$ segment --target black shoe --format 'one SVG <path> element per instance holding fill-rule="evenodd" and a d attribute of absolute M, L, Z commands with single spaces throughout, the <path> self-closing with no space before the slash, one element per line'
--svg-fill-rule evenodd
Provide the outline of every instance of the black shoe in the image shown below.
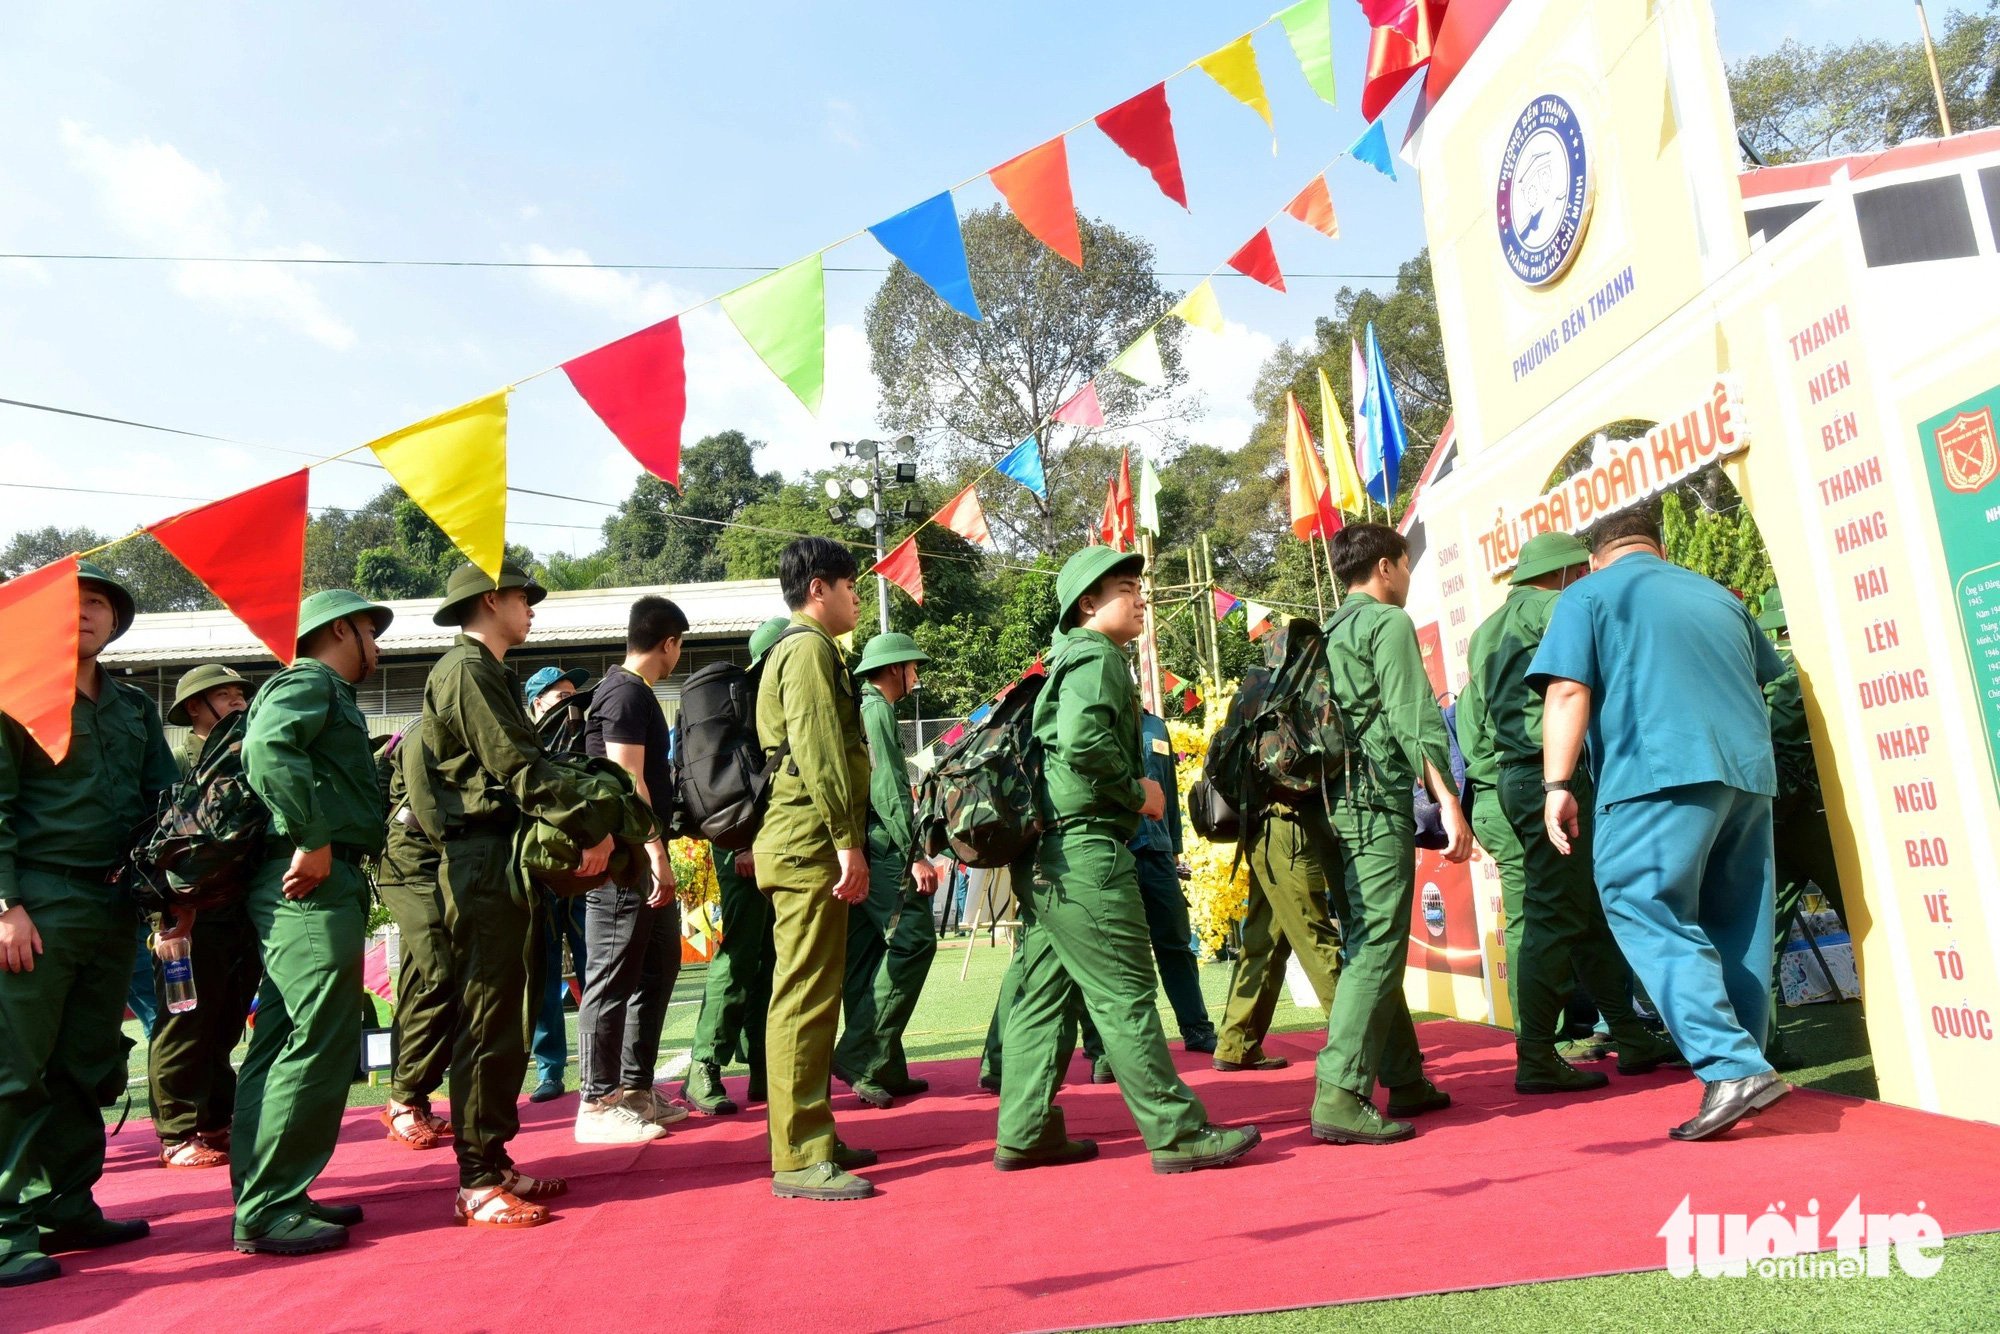
<path fill-rule="evenodd" d="M 1775 1072 L 1767 1070 L 1747 1077 L 1714 1081 L 1706 1085 L 1700 1109 L 1694 1117 L 1670 1130 L 1672 1139 L 1687 1141 L 1708 1139 L 1723 1133 L 1745 1116 L 1759 1112 L 1773 1104 L 1791 1091 L 1791 1086 L 1778 1078 Z"/>
<path fill-rule="evenodd" d="M 1093 1139 L 1066 1140 L 1059 1145 L 1033 1150 L 1015 1150 L 997 1146 L 994 1155 L 994 1167 L 1001 1171 L 1016 1171 L 1048 1166 L 1066 1165 L 1092 1160 L 1098 1156 L 1098 1145 Z"/>
<path fill-rule="evenodd" d="M 1265 1056 L 1260 1048 L 1252 1048 L 1241 1061 L 1232 1061 L 1218 1057 L 1212 1058 L 1211 1065 L 1214 1070 L 1224 1072 L 1264 1071 L 1287 1068 L 1290 1063 L 1288 1058 Z"/>
<path fill-rule="evenodd" d="M 364 1221 L 364 1210 L 360 1205 L 342 1204 L 329 1204 L 307 1198 L 302 1212 L 308 1217 L 321 1222 L 347 1227 L 358 1225 Z"/>
<path fill-rule="evenodd" d="M 916 1096 L 928 1092 L 930 1087 L 928 1080 L 912 1077 L 907 1077 L 903 1080 L 893 1084 L 883 1082 L 881 1086 L 892 1095 L 898 1097 Z"/>
<path fill-rule="evenodd" d="M 871 1149 L 850 1147 L 837 1139 L 831 1161 L 844 1172 L 874 1166 L 879 1160 L 877 1152 Z"/>
<path fill-rule="evenodd" d="M 868 1078 L 852 1076 L 836 1064 L 831 1071 L 834 1078 L 847 1085 L 857 1098 L 867 1105 L 879 1110 L 884 1110 L 893 1106 L 894 1094 Z"/>
<path fill-rule="evenodd" d="M 1213 1031 L 1183 1037 L 1183 1047 L 1186 1052 L 1197 1054 L 1212 1054 L 1217 1050 L 1218 1042 L 1217 1036 Z"/>
<path fill-rule="evenodd" d="M 1408 1084 L 1390 1087 L 1386 1113 L 1389 1118 L 1401 1118 L 1449 1108 L 1452 1103 L 1451 1097 L 1427 1078 L 1420 1077 Z"/>
<path fill-rule="evenodd" d="M 0 1288 L 24 1286 L 59 1277 L 62 1273 L 59 1263 L 45 1254 L 29 1251 L 14 1253 L 0 1260 Z"/>
<path fill-rule="evenodd" d="M 985 1092 L 997 1095 L 1001 1092 L 1001 1078 L 996 1075 L 981 1075 L 978 1080 L 978 1087 Z"/>
<path fill-rule="evenodd" d="M 115 1220 L 100 1218 L 87 1223 L 66 1225 L 40 1232 L 41 1250 L 46 1254 L 102 1248 L 142 1239 L 149 1234 L 150 1228 L 146 1220 Z"/>
<path fill-rule="evenodd" d="M 534 1103 L 544 1103 L 560 1098 L 564 1092 L 564 1086 L 560 1079 L 544 1079 L 529 1093 L 529 1100 Z"/>

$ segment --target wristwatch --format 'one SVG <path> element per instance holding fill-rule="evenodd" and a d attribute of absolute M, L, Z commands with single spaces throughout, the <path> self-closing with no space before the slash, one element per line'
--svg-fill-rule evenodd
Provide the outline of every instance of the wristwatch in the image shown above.
<path fill-rule="evenodd" d="M 15 907 L 20 905 L 20 900 L 8 898 L 0 895 L 0 915 L 4 915 Z"/>
<path fill-rule="evenodd" d="M 1560 780 L 1549 780 L 1545 779 L 1542 784 L 1545 794 L 1570 791 L 1570 780 L 1566 779 Z"/>

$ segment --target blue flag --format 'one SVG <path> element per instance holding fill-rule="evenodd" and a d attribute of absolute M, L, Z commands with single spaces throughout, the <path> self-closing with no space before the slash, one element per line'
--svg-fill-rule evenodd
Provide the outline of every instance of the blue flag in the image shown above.
<path fill-rule="evenodd" d="M 883 247 L 933 289 L 942 300 L 972 320 L 984 319 L 971 286 L 966 253 L 951 194 L 948 190 L 867 229 Z"/>
<path fill-rule="evenodd" d="M 1373 167 L 1393 180 L 1397 179 L 1382 117 L 1368 125 L 1363 133 L 1347 151 L 1348 155 Z"/>
<path fill-rule="evenodd" d="M 1382 355 L 1372 320 L 1367 326 L 1366 341 L 1368 380 L 1363 416 L 1368 428 L 1369 453 L 1365 461 L 1365 488 L 1372 497 L 1387 506 L 1391 503 L 1397 490 L 1400 461 L 1406 450 L 1407 437 L 1398 402 Z"/>
<path fill-rule="evenodd" d="M 997 471 L 1022 485 L 1046 501 L 1047 495 L 1043 464 L 1037 440 L 1032 434 L 1017 446 L 996 465 Z"/>

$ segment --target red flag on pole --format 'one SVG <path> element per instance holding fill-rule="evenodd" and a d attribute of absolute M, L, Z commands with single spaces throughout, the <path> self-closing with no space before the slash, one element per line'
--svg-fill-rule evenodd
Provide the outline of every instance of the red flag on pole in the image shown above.
<path fill-rule="evenodd" d="M 1268 228 L 1263 228 L 1226 261 L 1230 267 L 1280 292 L 1287 290 L 1277 261 Z"/>
<path fill-rule="evenodd" d="M 1052 420 L 1080 426 L 1102 426 L 1106 424 L 1094 380 L 1090 382 L 1052 413 Z"/>
<path fill-rule="evenodd" d="M 1444 0 L 1415 0 L 1410 4 L 1378 6 L 1378 10 L 1395 10 L 1389 24 L 1381 24 L 1370 5 L 1364 2 L 1363 9 L 1378 26 L 1372 27 L 1360 110 L 1365 120 L 1375 121 L 1406 83 L 1430 61 L 1433 41 L 1446 6 Z"/>
<path fill-rule="evenodd" d="M 687 406 L 684 341 L 677 316 L 565 362 L 562 367 L 575 389 L 633 457 L 652 474 L 679 488 L 681 437 Z"/>
<path fill-rule="evenodd" d="M 933 516 L 933 521 L 955 533 L 970 543 L 991 550 L 994 546 L 975 484 L 967 487 Z"/>
<path fill-rule="evenodd" d="M 289 475 L 157 522 L 145 529 L 217 597 L 285 665 L 295 658 L 302 586 L 309 478 L 305 468 Z"/>
<path fill-rule="evenodd" d="M 1106 502 L 1100 520 L 1100 533 L 1104 544 L 1122 552 L 1127 546 L 1136 544 L 1134 504 L 1129 472 L 1129 450 L 1121 454 L 1120 468 L 1109 483 Z"/>
<path fill-rule="evenodd" d="M 1059 136 L 988 171 L 989 177 L 1024 228 L 1044 244 L 1079 268 L 1083 263 L 1081 243 L 1068 166 L 1065 141 Z"/>
<path fill-rule="evenodd" d="M 1326 178 L 1321 174 L 1313 178 L 1286 207 L 1285 213 L 1333 239 L 1339 238 L 1338 225 Z"/>
<path fill-rule="evenodd" d="M 1094 120 L 1104 133 L 1131 158 L 1146 168 L 1166 196 L 1186 209 L 1187 199 L 1165 86 L 1163 82 L 1098 115 Z"/>
<path fill-rule="evenodd" d="M 923 601 L 923 585 L 919 554 L 916 542 L 916 536 L 914 532 L 874 566 L 871 572 L 903 589 L 920 606 Z"/>
<path fill-rule="evenodd" d="M 0 584 L 0 711 L 20 724 L 55 764 L 65 760 L 71 741 L 73 704 L 76 694 L 79 603 L 76 556 L 71 555 Z"/>

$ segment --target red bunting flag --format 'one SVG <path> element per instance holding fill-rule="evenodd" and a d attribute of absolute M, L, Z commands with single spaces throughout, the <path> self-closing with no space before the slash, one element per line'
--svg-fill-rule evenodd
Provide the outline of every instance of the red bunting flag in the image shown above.
<path fill-rule="evenodd" d="M 1162 669 L 1162 689 L 1169 692 L 1179 691 L 1185 683 L 1173 673 Z"/>
<path fill-rule="evenodd" d="M 916 536 L 914 532 L 874 566 L 871 572 L 903 589 L 920 606 L 923 601 L 923 584 L 919 554 L 916 542 Z"/>
<path fill-rule="evenodd" d="M 1183 714 L 1192 714 L 1202 703 L 1202 698 L 1193 685 L 1188 685 L 1182 699 L 1182 708 Z"/>
<path fill-rule="evenodd" d="M 1230 267 L 1280 292 L 1287 290 L 1277 261 L 1268 228 L 1263 228 L 1227 260 Z"/>
<path fill-rule="evenodd" d="M 684 340 L 677 316 L 565 362 L 562 367 L 575 389 L 625 448 L 648 472 L 678 488 L 682 430 L 687 408 Z"/>
<path fill-rule="evenodd" d="M 1325 175 L 1321 174 L 1313 178 L 1286 207 L 1285 212 L 1290 216 L 1315 229 L 1331 239 L 1339 239 L 1338 225 Z"/>
<path fill-rule="evenodd" d="M 1146 168 L 1167 197 L 1186 208 L 1187 200 L 1165 86 L 1163 82 L 1096 116 L 1095 122 L 1113 142 L 1135 161 Z"/>
<path fill-rule="evenodd" d="M 1223 620 L 1241 604 L 1239 599 L 1219 588 L 1211 588 L 1214 616 L 1217 621 Z"/>
<path fill-rule="evenodd" d="M 1444 0 L 1417 0 L 1402 6 L 1385 3 L 1373 7 L 1365 0 L 1362 7 L 1373 23 L 1379 10 L 1390 22 L 1372 27 L 1361 106 L 1364 120 L 1375 121 L 1406 83 L 1430 61 L 1433 38 L 1445 8 Z"/>
<path fill-rule="evenodd" d="M 1100 533 L 1103 543 L 1122 553 L 1128 545 L 1136 545 L 1134 501 L 1129 472 L 1129 451 L 1122 453 L 1120 467 L 1109 483 L 1105 506 L 1100 518 Z"/>
<path fill-rule="evenodd" d="M 990 170 L 988 176 L 1024 228 L 1046 246 L 1080 268 L 1083 264 L 1081 243 L 1068 166 L 1065 140 L 1059 136 Z"/>
<path fill-rule="evenodd" d="M 1102 426 L 1107 424 L 1094 381 L 1089 382 L 1076 394 L 1055 410 L 1051 420 L 1079 426 Z"/>
<path fill-rule="evenodd" d="M 73 703 L 76 695 L 79 600 L 76 556 L 69 556 L 0 584 L 0 712 L 20 724 L 56 765 L 66 758 L 71 740 Z"/>
<path fill-rule="evenodd" d="M 285 665 L 295 658 L 302 589 L 309 475 L 302 469 L 292 474 L 154 523 L 145 529 L 216 596 Z"/>
<path fill-rule="evenodd" d="M 970 543 L 991 550 L 994 545 L 974 483 L 967 487 L 933 516 L 933 521 L 955 533 Z"/>

